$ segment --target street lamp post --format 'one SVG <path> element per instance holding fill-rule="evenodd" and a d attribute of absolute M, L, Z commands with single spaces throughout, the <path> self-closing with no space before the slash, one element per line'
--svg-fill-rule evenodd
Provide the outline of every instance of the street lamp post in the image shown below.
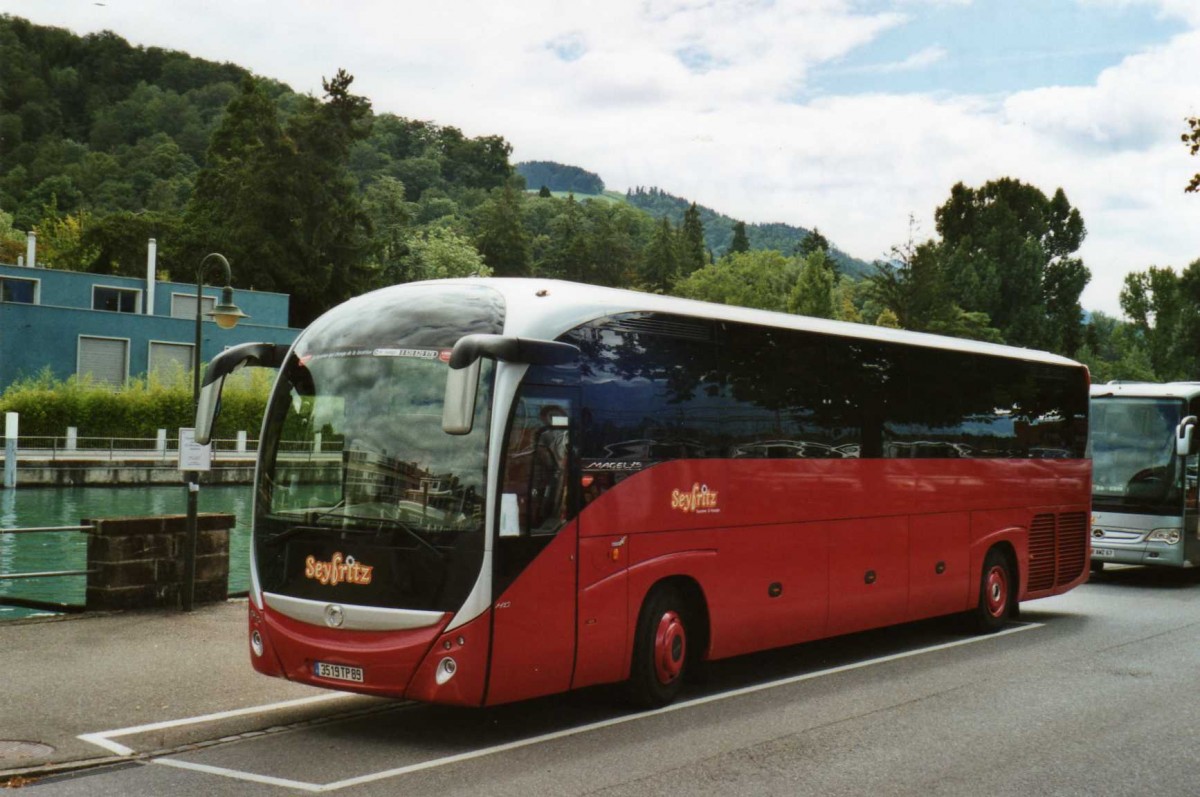
<path fill-rule="evenodd" d="M 222 269 L 224 281 L 220 302 L 207 314 L 223 329 L 232 329 L 241 318 L 248 317 L 234 304 L 230 265 L 225 257 L 218 253 L 210 253 L 201 260 L 197 270 L 195 332 L 192 364 L 193 386 L 193 417 L 196 412 L 199 402 L 203 311 L 202 292 L 205 267 L 211 262 L 218 263 Z M 199 484 L 199 471 L 188 471 L 184 474 L 187 485 L 187 510 L 182 607 L 185 612 L 193 609 L 196 564 L 197 532 L 197 515 Z"/>

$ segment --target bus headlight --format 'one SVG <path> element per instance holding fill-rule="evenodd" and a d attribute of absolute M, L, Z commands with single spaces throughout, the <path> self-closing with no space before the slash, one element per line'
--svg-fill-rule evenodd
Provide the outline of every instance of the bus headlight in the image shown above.
<path fill-rule="evenodd" d="M 1147 537 L 1147 541 L 1154 541 L 1163 542 L 1169 545 L 1175 545 L 1181 540 L 1181 534 L 1179 528 L 1160 528 L 1152 531 Z"/>

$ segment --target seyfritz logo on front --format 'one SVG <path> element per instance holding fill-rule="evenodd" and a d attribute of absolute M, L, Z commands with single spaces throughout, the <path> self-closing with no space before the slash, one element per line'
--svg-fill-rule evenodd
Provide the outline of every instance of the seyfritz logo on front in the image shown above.
<path fill-rule="evenodd" d="M 700 514 L 707 513 L 715 513 L 720 511 L 718 503 L 718 491 L 709 489 L 706 484 L 694 483 L 690 491 L 673 490 L 671 498 L 671 507 L 685 512 L 692 512 Z"/>
<path fill-rule="evenodd" d="M 355 560 L 353 556 L 345 556 L 340 552 L 336 552 L 332 556 L 330 561 L 319 561 L 313 556 L 308 556 L 305 561 L 305 577 L 315 580 L 324 585 L 336 585 L 340 583 L 359 585 L 370 585 L 372 578 L 373 566 L 362 565 Z"/>

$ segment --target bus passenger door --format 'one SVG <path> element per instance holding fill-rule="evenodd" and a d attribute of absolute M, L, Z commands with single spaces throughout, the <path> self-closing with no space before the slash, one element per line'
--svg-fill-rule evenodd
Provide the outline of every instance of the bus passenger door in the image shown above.
<path fill-rule="evenodd" d="M 577 436 L 578 389 L 524 384 L 516 397 L 502 464 L 499 521 L 495 546 L 493 638 L 486 703 L 491 705 L 569 690 L 575 654 L 575 630 L 578 475 Z"/>

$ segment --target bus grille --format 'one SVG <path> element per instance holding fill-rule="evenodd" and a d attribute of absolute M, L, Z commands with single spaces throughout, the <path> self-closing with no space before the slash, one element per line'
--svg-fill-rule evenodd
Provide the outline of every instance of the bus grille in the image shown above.
<path fill-rule="evenodd" d="M 1055 576 L 1055 517 L 1051 514 L 1039 514 L 1034 517 L 1030 526 L 1029 539 L 1029 564 L 1028 591 L 1034 591 L 1053 589 Z"/>
<path fill-rule="evenodd" d="M 1087 565 L 1087 513 L 1064 513 L 1056 517 L 1052 514 L 1038 514 L 1031 521 L 1029 536 L 1029 567 L 1028 590 L 1032 592 L 1048 590 L 1071 582 L 1080 576 Z"/>

